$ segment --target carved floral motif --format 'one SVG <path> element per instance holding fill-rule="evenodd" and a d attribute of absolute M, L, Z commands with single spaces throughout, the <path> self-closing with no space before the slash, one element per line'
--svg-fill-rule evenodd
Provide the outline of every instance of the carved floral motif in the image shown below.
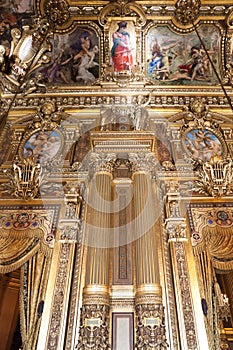
<path fill-rule="evenodd" d="M 191 293 L 187 262 L 185 253 L 184 242 L 175 242 L 175 250 L 178 272 L 177 278 L 180 286 L 181 293 L 180 293 L 183 310 L 184 324 L 186 333 L 186 337 L 189 350 L 197 350 L 197 346 L 195 324 L 193 316 L 193 310 Z"/>

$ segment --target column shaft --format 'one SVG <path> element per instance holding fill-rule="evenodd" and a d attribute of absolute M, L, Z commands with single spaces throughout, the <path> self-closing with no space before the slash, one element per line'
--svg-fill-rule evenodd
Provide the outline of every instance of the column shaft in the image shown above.
<path fill-rule="evenodd" d="M 90 225 L 88 227 L 88 241 L 90 245 L 88 248 L 87 257 L 86 282 L 86 286 L 95 285 L 104 285 L 108 286 L 109 282 L 109 250 L 108 243 L 109 239 L 108 228 L 110 228 L 111 180 L 111 173 L 98 173 L 94 178 L 90 188 L 89 201 L 89 221 Z"/>
<path fill-rule="evenodd" d="M 137 239 L 135 243 L 136 267 L 136 282 L 137 286 L 148 284 L 159 284 L 159 276 L 158 259 L 155 228 L 156 212 L 155 202 L 153 199 L 153 191 L 150 176 L 144 173 L 134 173 L 134 196 L 135 228 L 135 234 Z"/>

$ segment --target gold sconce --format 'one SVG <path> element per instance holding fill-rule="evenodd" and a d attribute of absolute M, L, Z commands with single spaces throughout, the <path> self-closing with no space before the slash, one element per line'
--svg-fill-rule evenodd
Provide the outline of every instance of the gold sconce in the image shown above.
<path fill-rule="evenodd" d="M 17 28 L 13 28 L 11 32 L 12 37 L 11 48 L 9 56 L 5 55 L 4 47 L 1 44 L 0 57 L 1 64 L 0 69 L 1 84 L 3 88 L 13 93 L 18 93 L 23 90 L 25 78 L 29 74 L 44 63 L 49 63 L 49 57 L 44 53 L 47 51 L 51 51 L 51 45 L 48 40 L 50 33 L 50 24 L 44 19 L 38 18 L 36 22 L 30 27 L 28 26 L 24 26 L 22 32 Z"/>

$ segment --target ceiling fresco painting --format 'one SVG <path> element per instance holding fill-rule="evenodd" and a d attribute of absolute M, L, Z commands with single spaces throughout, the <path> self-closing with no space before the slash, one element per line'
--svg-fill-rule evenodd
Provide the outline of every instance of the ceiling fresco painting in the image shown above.
<path fill-rule="evenodd" d="M 209 85 L 217 83 L 217 78 L 210 63 L 206 53 L 195 32 L 184 35 L 177 34 L 172 31 L 166 26 L 160 26 L 150 29 L 150 30 L 147 36 L 147 72 L 149 77 L 156 83 L 182 84 L 191 85 L 205 84 Z M 207 26 L 200 26 L 199 31 L 206 48 L 219 73 L 219 66 L 220 44 L 221 38 L 218 29 L 212 25 Z"/>
<path fill-rule="evenodd" d="M 28 72 L 34 80 L 34 85 L 46 84 L 49 86 L 70 85 L 78 87 L 96 85 L 109 81 L 113 81 L 124 84 L 128 82 L 141 81 L 145 84 L 151 85 L 176 86 L 214 86 L 219 84 L 220 80 L 228 82 L 231 78 L 232 47 L 231 23 L 229 19 L 227 25 L 220 21 L 200 21 L 197 26 L 186 28 L 172 19 L 164 21 L 159 15 L 156 22 L 145 21 L 145 13 L 134 3 L 126 2 L 120 5 L 119 1 L 98 8 L 100 19 L 94 12 L 88 21 L 77 15 L 78 6 L 70 6 L 63 1 L 60 8 L 54 5 L 53 11 L 49 13 L 50 1 L 38 2 L 34 8 L 31 0 L 8 3 L 1 11 L 0 26 L 0 39 L 1 51 L 6 59 L 15 53 L 12 49 L 12 28 L 17 28 L 22 33 L 28 25 L 34 29 L 32 14 L 41 12 L 40 16 L 51 16 L 50 28 L 47 35 L 47 56 L 42 65 L 32 72 Z M 119 20 L 111 15 L 118 11 L 118 6 L 123 12 Z M 87 12 L 96 9 L 83 6 L 83 11 Z M 28 46 L 21 44 L 21 50 L 28 51 Z M 61 16 L 62 8 L 66 8 L 65 15 Z M 60 20 L 54 20 L 59 13 Z"/>

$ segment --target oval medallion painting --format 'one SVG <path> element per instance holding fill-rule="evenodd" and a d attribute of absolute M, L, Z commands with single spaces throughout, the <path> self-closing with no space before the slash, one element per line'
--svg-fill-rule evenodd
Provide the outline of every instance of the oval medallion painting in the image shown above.
<path fill-rule="evenodd" d="M 24 158 L 33 155 L 35 160 L 40 162 L 41 163 L 50 161 L 53 158 L 57 155 L 61 147 L 62 143 L 61 134 L 57 131 L 37 131 L 37 132 L 31 135 L 27 140 L 24 145 L 23 152 L 23 156 Z"/>
<path fill-rule="evenodd" d="M 190 154 L 193 159 L 203 162 L 207 162 L 211 160 L 212 157 L 217 156 L 221 156 L 223 152 L 223 148 L 221 143 L 217 136 L 211 131 L 207 129 L 191 129 L 185 136 L 185 143 L 186 147 Z"/>

